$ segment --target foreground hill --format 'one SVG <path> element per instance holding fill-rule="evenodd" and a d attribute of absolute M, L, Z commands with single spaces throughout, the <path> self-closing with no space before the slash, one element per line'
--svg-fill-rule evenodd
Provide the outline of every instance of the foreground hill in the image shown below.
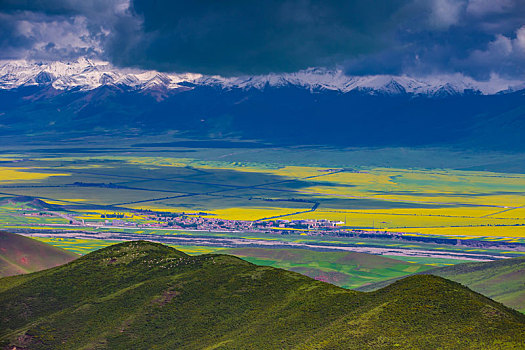
<path fill-rule="evenodd" d="M 79 257 L 78 255 L 64 250 L 38 241 L 30 238 L 0 230 L 0 277 L 8 276 L 38 271 L 61 265 L 71 261 Z"/>
<path fill-rule="evenodd" d="M 257 266 L 228 255 L 204 255 L 192 257 L 161 244 L 139 241 L 119 244 L 96 251 L 63 266 L 31 274 L 0 279 L 0 343 L 7 349 L 18 347 L 33 349 L 78 349 L 82 348 L 135 349 L 305 349 L 422 348 L 518 349 L 525 347 L 525 316 L 451 281 L 430 275 L 414 276 L 399 281 L 384 289 L 370 293 L 350 291 L 291 272 L 270 267 Z"/>
<path fill-rule="evenodd" d="M 402 277 L 432 268 L 428 266 L 389 258 L 377 255 L 356 252 L 334 251 L 314 251 L 303 249 L 243 248 L 232 248 L 222 252 L 240 257 L 254 264 L 281 268 L 297 272 L 318 280 L 331 283 L 344 288 L 356 288 L 372 281 L 382 281 L 397 277 Z"/>
<path fill-rule="evenodd" d="M 458 265 L 437 268 L 423 272 L 443 277 L 460 283 L 476 291 L 508 306 L 525 313 L 525 257 L 521 257 L 488 262 L 479 262 L 456 264 Z M 357 288 L 362 291 L 370 291 L 382 288 L 394 282 L 396 279 L 383 281 Z"/>

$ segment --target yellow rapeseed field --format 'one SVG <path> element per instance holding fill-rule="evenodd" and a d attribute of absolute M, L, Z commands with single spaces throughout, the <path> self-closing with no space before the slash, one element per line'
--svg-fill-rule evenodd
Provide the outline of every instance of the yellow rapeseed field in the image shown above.
<path fill-rule="evenodd" d="M 64 173 L 48 173 L 38 172 L 31 168 L 16 168 L 0 167 L 0 182 L 5 183 L 14 183 L 22 181 L 41 180 L 47 179 L 52 176 L 70 176 L 70 174 Z"/>

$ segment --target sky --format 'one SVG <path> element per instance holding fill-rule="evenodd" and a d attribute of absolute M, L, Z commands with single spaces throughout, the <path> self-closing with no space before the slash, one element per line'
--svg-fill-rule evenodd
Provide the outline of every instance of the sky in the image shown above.
<path fill-rule="evenodd" d="M 83 57 L 108 61 L 117 66 L 175 72 L 189 72 L 227 76 L 293 72 L 312 67 L 339 68 L 350 75 L 390 74 L 416 76 L 427 76 L 458 73 L 480 80 L 496 77 L 525 80 L 525 0 L 263 0 L 195 0 L 189 1 L 167 0 L 0 0 L 0 60 L 23 59 L 38 61 L 73 60 Z"/>

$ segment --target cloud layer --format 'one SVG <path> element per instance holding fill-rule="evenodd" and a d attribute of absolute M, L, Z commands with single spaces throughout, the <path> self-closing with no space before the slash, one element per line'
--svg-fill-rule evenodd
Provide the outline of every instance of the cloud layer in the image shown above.
<path fill-rule="evenodd" d="M 0 59 L 25 58 L 39 60 L 72 59 L 81 56 L 89 56 L 108 60 L 117 65 L 169 71 L 185 71 L 209 74 L 231 75 L 297 71 L 304 68 L 321 66 L 342 68 L 350 74 L 398 74 L 423 75 L 459 73 L 482 79 L 494 76 L 525 79 L 525 0 L 352 0 L 263 0 L 199 0 L 191 1 L 169 0 L 96 0 L 92 1 L 68 0 L 33 1 L 4 0 L 0 4 Z"/>

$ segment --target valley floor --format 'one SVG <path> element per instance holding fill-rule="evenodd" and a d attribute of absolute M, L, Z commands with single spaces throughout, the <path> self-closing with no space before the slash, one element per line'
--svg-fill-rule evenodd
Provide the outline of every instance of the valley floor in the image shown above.
<path fill-rule="evenodd" d="M 165 243 L 192 254 L 238 248 L 280 248 L 313 251 L 373 253 L 411 264 L 415 272 L 422 266 L 445 266 L 467 261 L 488 261 L 524 255 L 525 251 L 525 176 L 514 168 L 513 172 L 496 171 L 498 156 L 461 155 L 448 163 L 455 168 L 401 166 L 392 155 L 400 152 L 415 163 L 425 164 L 428 153 L 437 158 L 437 151 L 399 150 L 364 151 L 360 150 L 325 150 L 317 148 L 218 148 L 196 147 L 195 143 L 161 150 L 149 147 L 97 148 L 23 148 L 17 152 L 5 149 L 0 160 L 0 228 L 34 237 L 45 242 L 82 254 L 119 241 L 144 239 Z M 269 259 L 259 256 L 243 256 L 259 263 L 294 268 L 314 277 L 324 278 L 346 287 L 356 287 L 367 283 L 367 271 L 361 271 L 362 278 L 349 280 L 343 267 L 334 265 L 316 266 L 305 264 L 298 266 L 288 259 Z M 398 273 L 387 272 L 382 277 L 395 277 Z M 376 164 L 391 164 L 382 168 Z M 480 171 L 485 167 L 494 171 Z"/>

